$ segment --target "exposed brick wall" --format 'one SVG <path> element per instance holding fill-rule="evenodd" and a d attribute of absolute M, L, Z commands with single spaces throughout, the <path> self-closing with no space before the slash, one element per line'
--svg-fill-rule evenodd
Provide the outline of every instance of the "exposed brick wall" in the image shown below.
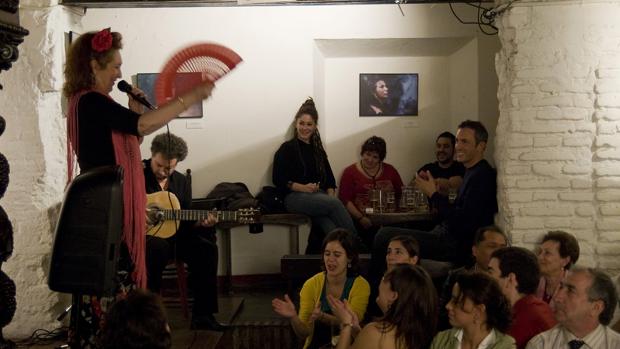
<path fill-rule="evenodd" d="M 514 244 L 532 247 L 546 231 L 556 229 L 566 230 L 576 235 L 581 245 L 581 264 L 601 267 L 615 273 L 620 269 L 620 141 L 620 38 L 620 3 L 553 1 L 514 2 L 512 8 L 502 15 L 498 23 L 502 48 L 495 59 L 499 80 L 500 119 L 498 123 L 495 158 L 498 169 L 499 202 L 500 208 L 499 224 L 511 232 Z"/>

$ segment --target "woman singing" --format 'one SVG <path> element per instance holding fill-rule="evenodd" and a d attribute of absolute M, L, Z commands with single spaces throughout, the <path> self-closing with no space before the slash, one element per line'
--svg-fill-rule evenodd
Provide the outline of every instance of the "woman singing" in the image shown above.
<path fill-rule="evenodd" d="M 120 165 L 124 170 L 123 187 L 124 213 L 123 240 L 127 246 L 133 265 L 133 279 L 139 287 L 146 287 L 146 271 L 144 259 L 145 223 L 145 188 L 139 141 L 140 136 L 148 135 L 166 124 L 189 106 L 209 97 L 213 88 L 213 83 L 209 81 L 205 82 L 188 92 L 179 96 L 157 109 L 145 112 L 141 104 L 129 95 L 128 108 L 122 106 L 112 99 L 109 95 L 117 79 L 121 78 L 121 34 L 108 28 L 97 32 L 91 32 L 81 35 L 70 48 L 65 69 L 65 83 L 62 91 L 69 102 L 67 122 L 68 142 L 68 167 L 69 181 L 73 177 L 74 155 L 82 173 L 99 166 L 110 165 Z M 132 93 L 139 96 L 144 96 L 143 92 L 134 87 Z"/>
<path fill-rule="evenodd" d="M 366 310 L 370 290 L 368 282 L 362 277 L 358 275 L 359 263 L 359 256 L 354 244 L 350 233 L 343 229 L 337 229 L 328 234 L 323 243 L 322 249 L 323 263 L 323 271 L 313 276 L 305 282 L 300 292 L 300 298 L 299 313 L 295 310 L 295 306 L 287 294 L 283 299 L 276 298 L 272 302 L 272 306 L 275 312 L 284 317 L 288 318 L 296 335 L 301 339 L 305 339 L 304 349 L 318 349 L 330 344 L 336 334 L 333 330 L 340 327 L 341 321 L 334 316 L 333 309 L 328 302 L 329 297 L 348 302 L 349 309 L 357 319 L 363 319 Z"/>

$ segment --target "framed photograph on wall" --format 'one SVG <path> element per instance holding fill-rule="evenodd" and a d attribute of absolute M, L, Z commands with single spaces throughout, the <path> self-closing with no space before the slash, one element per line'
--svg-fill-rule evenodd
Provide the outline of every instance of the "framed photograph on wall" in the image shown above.
<path fill-rule="evenodd" d="M 155 105 L 156 101 L 154 90 L 154 86 L 159 73 L 138 73 L 136 76 L 136 83 L 137 87 L 144 91 L 148 100 Z M 188 90 L 183 88 L 186 86 L 195 86 L 195 81 L 202 81 L 201 73 L 178 73 L 175 80 L 176 95 L 182 94 Z M 184 112 L 178 115 L 178 118 L 199 118 L 203 117 L 203 106 L 201 101 L 192 105 Z"/>
<path fill-rule="evenodd" d="M 361 73 L 359 77 L 359 116 L 418 116 L 418 73 L 391 74 L 371 73 Z"/>

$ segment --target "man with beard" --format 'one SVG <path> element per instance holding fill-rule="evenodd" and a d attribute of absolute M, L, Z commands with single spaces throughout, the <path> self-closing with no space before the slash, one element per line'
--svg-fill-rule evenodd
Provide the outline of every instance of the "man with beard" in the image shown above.
<path fill-rule="evenodd" d="M 217 289 L 217 272 L 218 252 L 214 226 L 217 221 L 215 216 L 209 213 L 206 219 L 198 221 L 181 221 L 175 234 L 167 238 L 161 228 L 161 224 L 147 228 L 146 251 L 147 277 L 147 288 L 156 293 L 160 292 L 163 270 L 171 258 L 181 259 L 189 266 L 189 285 L 193 288 L 194 301 L 192 312 L 191 329 L 203 329 L 223 332 L 227 327 L 217 322 L 213 315 L 218 312 Z M 151 144 L 151 159 L 143 160 L 145 183 L 148 196 L 152 198 L 157 197 L 157 203 L 162 204 L 160 208 L 170 208 L 174 200 L 173 193 L 178 199 L 181 210 L 191 209 L 191 190 L 189 182 L 184 175 L 175 170 L 178 163 L 186 158 L 188 151 L 186 142 L 178 136 L 168 133 L 156 135 Z"/>
<path fill-rule="evenodd" d="M 461 163 L 454 160 L 455 136 L 450 132 L 447 131 L 442 133 L 437 137 L 436 142 L 435 153 L 437 161 L 426 164 L 417 171 L 419 175 L 426 177 L 427 170 L 431 174 L 437 184 L 437 188 L 439 193 L 445 196 L 449 194 L 450 189 L 457 190 L 462 182 L 465 171 L 465 167 Z"/>

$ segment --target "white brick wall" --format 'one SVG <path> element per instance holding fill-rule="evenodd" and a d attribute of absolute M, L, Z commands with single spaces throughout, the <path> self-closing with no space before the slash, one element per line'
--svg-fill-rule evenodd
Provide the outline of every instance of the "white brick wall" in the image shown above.
<path fill-rule="evenodd" d="M 5 335 L 12 338 L 26 338 L 37 328 L 51 330 L 61 326 L 55 319 L 71 300 L 66 296 L 50 291 L 47 285 L 47 277 L 53 240 L 53 232 L 66 181 L 65 132 L 65 120 L 62 115 L 60 90 L 62 82 L 62 71 L 64 59 L 64 33 L 67 29 L 69 20 L 62 6 L 47 7 L 40 2 L 20 9 L 21 25 L 29 30 L 30 34 L 19 47 L 20 58 L 10 71 L 2 73 L 0 77 L 5 88 L 0 94 L 1 114 L 7 121 L 7 128 L 0 140 L 1 151 L 8 157 L 11 168 L 9 188 L 1 203 L 9 215 L 14 227 L 14 255 L 2 267 L 17 285 L 17 312 L 12 322 L 5 330 Z"/>
<path fill-rule="evenodd" d="M 600 266 L 614 273 L 620 270 L 620 165 L 620 28 L 617 20 L 620 16 L 620 3 L 547 1 L 514 2 L 511 8 L 501 16 L 498 25 L 502 48 L 495 59 L 499 80 L 500 119 L 498 123 L 495 158 L 498 169 L 498 187 L 501 212 L 498 223 L 511 232 L 515 245 L 532 246 L 549 229 L 562 229 L 575 234 L 581 243 L 581 264 Z"/>

